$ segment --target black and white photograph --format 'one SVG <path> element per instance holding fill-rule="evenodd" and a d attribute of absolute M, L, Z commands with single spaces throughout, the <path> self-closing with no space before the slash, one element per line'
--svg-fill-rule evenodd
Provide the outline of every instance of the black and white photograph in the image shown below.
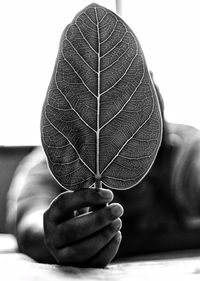
<path fill-rule="evenodd" d="M 0 75 L 1 79 L 0 108 L 0 281 L 16 281 L 113 280 L 117 281 L 130 280 L 198 280 L 200 276 L 200 81 L 200 4 L 198 0 L 141 1 L 127 0 L 76 0 L 72 1 L 62 0 L 0 0 Z"/>

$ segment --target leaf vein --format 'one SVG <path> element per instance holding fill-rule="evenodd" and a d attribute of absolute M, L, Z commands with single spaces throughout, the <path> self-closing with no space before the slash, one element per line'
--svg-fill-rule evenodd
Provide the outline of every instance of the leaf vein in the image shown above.
<path fill-rule="evenodd" d="M 124 73 L 120 78 L 121 79 L 119 79 L 109 88 L 100 94 L 101 95 L 103 95 L 109 91 L 117 84 L 121 81 L 128 71 L 132 65 L 134 61 L 138 55 L 138 53 L 136 53 L 136 54 L 131 61 L 129 65 Z"/>
<path fill-rule="evenodd" d="M 66 39 L 64 40 L 67 40 L 75 51 L 76 53 L 82 60 L 90 69 L 96 73 L 98 72 L 90 66 L 87 62 L 79 53 L 74 46 L 66 36 Z"/>
<path fill-rule="evenodd" d="M 101 22 L 102 22 L 108 13 L 103 7 L 100 7 L 104 10 L 105 14 L 99 22 L 97 21 L 99 25 Z"/>
<path fill-rule="evenodd" d="M 95 174 L 91 169 L 85 162 L 81 157 L 77 150 L 70 140 L 68 139 L 66 135 L 65 135 L 60 131 L 58 129 L 49 119 L 46 114 L 46 113 L 45 111 L 45 116 L 47 120 L 55 130 L 65 138 L 69 143 L 72 147 L 76 153 L 81 162 L 87 167 L 89 171 L 91 171 L 95 176 Z"/>
<path fill-rule="evenodd" d="M 78 158 L 74 160 L 69 162 L 58 163 L 54 162 L 50 159 L 49 160 L 54 166 L 57 165 L 61 166 L 68 165 L 69 165 L 78 161 L 80 161 L 80 159 Z M 67 175 L 66 173 L 65 175 Z"/>
<path fill-rule="evenodd" d="M 135 178 L 138 178 L 139 176 L 134 178 L 124 179 L 110 176 L 106 176 L 106 178 L 115 180 L 124 182 L 131 181 L 135 181 Z"/>
<path fill-rule="evenodd" d="M 118 58 L 105 68 L 102 70 L 101 69 L 101 73 L 112 67 L 116 62 L 120 60 L 123 56 L 125 54 L 129 51 L 127 50 L 130 50 L 130 48 L 127 48 Z"/>
<path fill-rule="evenodd" d="M 70 183 L 70 186 L 74 186 L 84 183 L 90 179 L 93 179 L 93 177 L 89 177 L 85 179 L 84 179 L 81 181 L 74 183 L 75 184 Z M 94 184 L 92 183 L 90 187 L 89 188 Z"/>
<path fill-rule="evenodd" d="M 77 27 L 83 38 L 87 43 L 91 49 L 92 50 L 97 54 L 99 54 L 97 52 L 91 45 L 82 32 L 77 23 L 76 21 L 75 24 Z"/>
<path fill-rule="evenodd" d="M 114 46 L 107 52 L 103 55 L 100 57 L 102 58 L 107 55 L 111 52 L 121 43 L 128 32 L 129 31 L 126 31 L 123 36 L 120 40 L 120 41 L 115 44 L 115 46 Z"/>
<path fill-rule="evenodd" d="M 116 26 L 119 21 L 115 16 L 115 18 L 116 20 L 115 25 L 110 35 L 105 39 L 101 42 L 99 43 L 102 44 L 108 40 L 109 40 L 110 36 L 111 37 L 115 30 Z"/>
<path fill-rule="evenodd" d="M 92 95 L 96 98 L 96 95 L 91 91 L 82 78 L 74 68 L 70 62 L 65 58 L 63 53 L 62 52 L 63 58 L 68 64 L 69 64 L 76 74 L 80 79 L 82 82 L 82 83 Z M 69 82 L 68 84 L 70 84 Z"/>
<path fill-rule="evenodd" d="M 80 115 L 73 107 L 67 97 L 63 94 L 61 90 L 57 84 L 56 80 L 55 82 L 58 90 L 64 98 L 68 103 L 71 108 L 82 122 L 89 128 L 93 131 L 96 132 L 82 117 Z M 74 122 L 74 121 L 78 119 L 74 119 L 70 122 Z M 67 121 L 69 122 L 71 121 Z"/>
<path fill-rule="evenodd" d="M 119 154 L 118 157 L 120 157 L 124 159 L 131 160 L 139 160 L 147 158 L 150 158 L 151 157 L 153 153 L 152 153 L 149 155 L 138 157 L 127 157 Z"/>
<path fill-rule="evenodd" d="M 96 26 L 97 25 L 85 12 L 81 13 L 83 14 L 87 17 L 90 22 Z M 88 27 L 89 27 L 89 26 L 85 23 Z"/>
<path fill-rule="evenodd" d="M 139 83 L 138 84 L 138 85 L 131 95 L 130 97 L 120 110 L 108 121 L 99 129 L 101 130 L 115 118 L 117 117 L 115 116 L 117 116 L 122 112 L 124 108 L 128 103 L 137 90 L 138 88 L 141 84 L 144 77 L 144 72 L 143 75 Z"/>
<path fill-rule="evenodd" d="M 105 171 L 111 164 L 119 155 L 122 150 L 126 145 L 137 133 L 147 122 L 151 117 L 153 113 L 154 109 L 154 101 L 153 103 L 152 110 L 150 114 L 149 115 L 149 116 L 138 128 L 128 140 L 127 138 L 127 140 L 122 146 L 119 150 L 118 152 L 112 159 L 108 164 L 103 170 L 101 173 L 102 175 Z"/>

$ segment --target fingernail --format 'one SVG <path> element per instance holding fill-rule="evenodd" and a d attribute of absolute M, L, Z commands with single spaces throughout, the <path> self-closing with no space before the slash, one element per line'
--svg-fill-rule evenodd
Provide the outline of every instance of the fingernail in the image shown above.
<path fill-rule="evenodd" d="M 114 218 L 115 217 L 116 218 L 122 216 L 123 212 L 123 207 L 121 205 L 117 204 L 113 205 L 111 205 L 111 212 Z"/>
<path fill-rule="evenodd" d="M 120 242 L 122 238 L 122 235 L 120 231 L 119 230 L 116 234 L 115 239 L 116 237 L 116 240 Z"/>
<path fill-rule="evenodd" d="M 100 189 L 99 192 L 100 196 L 106 199 L 112 199 L 113 198 L 113 194 L 112 191 L 111 191 L 107 189 Z"/>
<path fill-rule="evenodd" d="M 117 230 L 121 229 L 122 225 L 122 221 L 120 219 L 116 219 L 118 220 L 113 221 L 112 226 L 113 224 L 113 227 Z"/>

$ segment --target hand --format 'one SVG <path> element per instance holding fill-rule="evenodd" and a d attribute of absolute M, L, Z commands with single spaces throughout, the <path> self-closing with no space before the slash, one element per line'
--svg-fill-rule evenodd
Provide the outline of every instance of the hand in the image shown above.
<path fill-rule="evenodd" d="M 104 267 L 113 259 L 117 252 L 121 241 L 121 235 L 120 231 L 121 225 L 121 221 L 119 217 L 123 214 L 123 209 L 121 205 L 114 203 L 107 206 L 105 205 L 113 200 L 113 193 L 107 189 L 83 189 L 75 192 L 68 191 L 61 194 L 53 201 L 48 209 L 44 214 L 44 226 L 45 242 L 49 250 L 55 258 L 58 263 L 62 265 L 68 265 L 84 267 Z M 87 207 L 93 208 L 93 211 L 88 212 L 77 216 L 74 216 L 75 211 Z"/>

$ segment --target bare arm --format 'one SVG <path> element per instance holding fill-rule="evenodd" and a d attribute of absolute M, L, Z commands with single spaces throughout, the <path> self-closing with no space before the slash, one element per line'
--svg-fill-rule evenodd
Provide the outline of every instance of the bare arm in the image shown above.
<path fill-rule="evenodd" d="M 49 173 L 44 155 L 41 148 L 37 148 L 29 155 L 25 158 L 18 168 L 8 194 L 7 207 L 7 230 L 15 235 L 17 239 L 19 248 L 20 251 L 27 254 L 38 261 L 45 262 L 51 262 L 54 260 L 48 250 L 45 246 L 44 242 L 43 219 L 43 213 L 48 207 L 51 201 L 63 190 L 54 180 Z"/>
<path fill-rule="evenodd" d="M 13 185 L 19 186 L 20 192 L 16 195 L 17 201 L 15 202 L 17 211 L 15 220 L 10 219 L 10 224 L 15 224 L 15 233 L 18 243 L 20 251 L 43 263 L 55 263 L 69 265 L 76 265 L 101 267 L 105 266 L 113 259 L 117 252 L 121 241 L 121 235 L 120 230 L 122 221 L 118 218 L 123 214 L 123 208 L 118 204 L 111 204 L 108 206 L 105 205 L 113 200 L 113 192 L 101 188 L 101 192 L 92 189 L 82 190 L 76 192 L 64 191 L 52 177 L 48 169 L 45 159 L 40 159 L 33 165 L 29 165 L 29 169 L 24 175 L 24 180 L 17 183 L 14 181 Z M 91 207 L 89 212 L 77 215 L 77 211 L 85 207 Z M 23 163 L 20 170 L 27 170 L 27 163 Z M 12 210 L 13 203 L 10 199 L 11 214 L 8 217 L 14 214 Z M 29 157 L 29 161 L 34 158 L 34 154 Z M 14 190 L 11 187 L 10 195 Z M 20 175 L 20 171 L 18 171 L 18 176 Z"/>

